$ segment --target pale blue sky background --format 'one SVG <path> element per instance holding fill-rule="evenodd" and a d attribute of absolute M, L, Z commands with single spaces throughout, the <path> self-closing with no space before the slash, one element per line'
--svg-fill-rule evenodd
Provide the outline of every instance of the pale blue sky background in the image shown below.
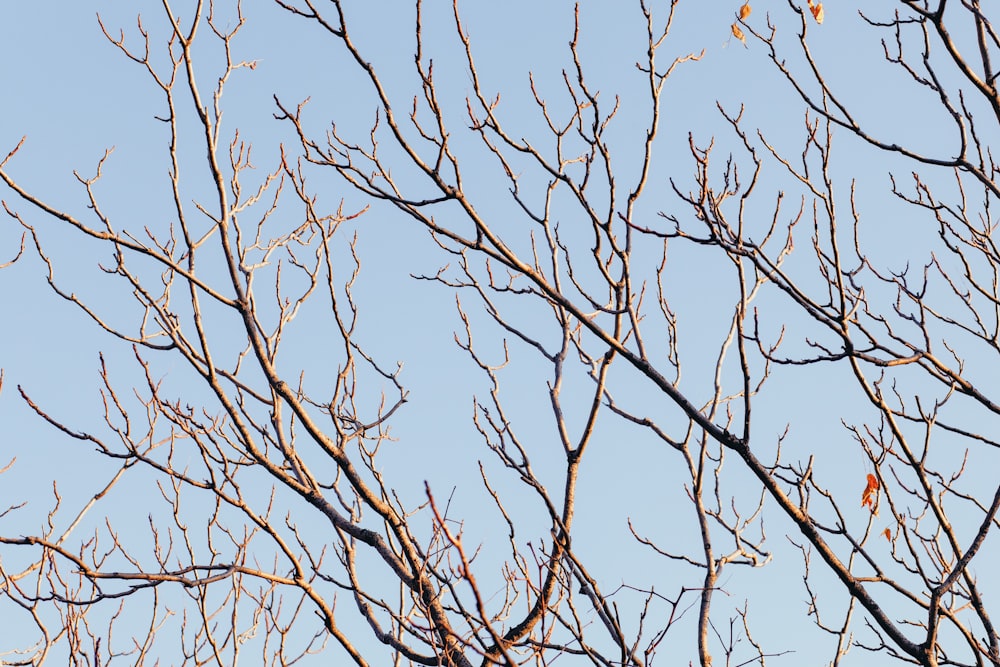
<path fill-rule="evenodd" d="M 108 29 L 134 39 L 137 10 L 153 35 L 165 35 L 161 9 L 154 2 L 7 2 L 0 13 L 6 36 L 0 43 L 0 154 L 6 154 L 26 134 L 27 142 L 8 168 L 31 191 L 83 218 L 87 202 L 71 171 L 90 176 L 105 148 L 116 147 L 98 191 L 107 212 L 129 229 L 164 226 L 172 215 L 166 187 L 166 127 L 153 118 L 164 106 L 140 67 L 127 60 L 101 36 L 94 13 L 99 10 Z M 403 361 L 411 399 L 394 424 L 398 442 L 383 462 L 403 497 L 419 503 L 425 478 L 443 492 L 453 486 L 468 535 L 489 541 L 499 526 L 484 501 L 475 459 L 490 459 L 471 427 L 472 393 L 486 387 L 451 337 L 460 326 L 452 292 L 440 286 L 412 281 L 408 274 L 432 274 L 447 261 L 424 234 L 386 208 L 376 206 L 357 223 L 363 267 L 356 294 L 362 307 L 361 338 L 382 362 Z M 17 466 L 1 480 L 0 506 L 30 499 L 28 508 L 1 521 L 0 532 L 12 534 L 39 526 L 50 503 L 52 478 L 69 501 L 84 498 L 111 470 L 78 443 L 69 442 L 28 413 L 15 388 L 20 384 L 56 415 L 84 430 L 99 428 L 98 350 L 103 350 L 121 387 L 137 377 L 126 347 L 108 338 L 46 288 L 42 263 L 29 251 L 17 265 L 0 272 L 0 363 L 6 378 L 0 405 L 0 464 L 16 455 Z M 703 60 L 681 66 L 667 86 L 651 191 L 642 208 L 653 225 L 657 211 L 688 215 L 669 189 L 668 177 L 687 188 L 694 167 L 686 148 L 689 131 L 701 145 L 717 135 L 716 164 L 739 146 L 714 107 L 717 99 L 730 111 L 745 103 L 747 119 L 794 156 L 801 140 L 802 105 L 767 62 L 760 44 L 747 49 L 728 34 L 738 2 L 682 1 L 662 60 L 705 49 Z M 224 98 L 226 124 L 254 143 L 261 171 L 273 168 L 279 142 L 295 145 L 289 126 L 274 120 L 273 94 L 290 106 L 311 96 L 306 118 L 318 129 L 335 117 L 342 132 L 364 137 L 374 113 L 369 89 L 316 28 L 259 1 L 244 4 L 247 26 L 235 43 L 238 58 L 259 61 L 256 71 L 236 73 Z M 680 585 L 697 586 L 697 576 L 631 547 L 624 562 L 618 541 L 628 539 L 624 517 L 664 542 L 691 534 L 693 517 L 680 489 L 668 483 L 677 457 L 608 419 L 582 472 L 578 544 L 594 544 L 592 571 L 609 591 L 628 573 L 650 573 L 632 583 L 654 584 L 670 597 Z M 561 99 L 560 72 L 571 65 L 566 46 L 572 31 L 572 5 L 564 2 L 462 3 L 485 88 L 502 92 L 502 111 L 526 137 L 540 128 L 528 94 L 528 70 L 552 99 Z M 828 3 L 824 25 L 810 24 L 810 46 L 833 86 L 889 141 L 912 141 L 950 156 L 949 132 L 939 133 L 940 111 L 887 73 L 877 35 L 864 27 L 855 12 L 859 2 Z M 778 374 L 755 415 L 756 439 L 771 444 L 789 420 L 793 424 L 785 449 L 791 461 L 813 454 L 848 499 L 860 492 L 867 469 L 840 422 L 855 400 L 838 392 L 841 370 L 819 369 L 804 383 L 801 374 Z M 796 651 L 770 665 L 823 664 L 833 649 L 805 617 L 799 557 L 783 537 L 789 525 L 773 511 L 765 523 L 776 561 L 759 572 L 731 568 L 716 603 L 720 620 L 749 599 L 752 622 L 766 648 Z M 581 49 L 592 87 L 602 90 L 605 105 L 617 92 L 624 99 L 617 132 L 623 145 L 637 145 L 643 126 L 630 124 L 641 77 L 631 64 L 643 56 L 641 17 L 631 2 L 582 2 Z M 348 2 L 355 38 L 374 62 L 403 109 L 416 91 L 412 67 L 412 8 L 405 2 Z M 64 286 L 97 302 L 109 317 L 131 322 L 128 291 L 94 267 L 108 252 L 30 211 L 5 189 L 0 195 L 36 225 Z M 726 288 L 694 254 L 676 259 L 677 305 L 688 319 L 681 333 L 692 387 L 709 381 L 719 322 L 729 318 L 731 299 L 717 309 L 713 297 Z M 865 215 L 881 219 L 867 228 L 873 248 L 904 263 L 920 234 L 886 194 L 888 163 L 843 136 L 837 179 L 856 178 Z M 540 442 L 535 464 L 544 469 L 559 448 L 544 444 L 552 429 L 544 394 L 548 370 L 532 370 L 525 349 L 513 347 L 518 366 L 503 378 L 522 433 L 536 432 Z M 426 20 L 440 78 L 454 105 L 471 91 L 442 4 Z M 150 489 L 137 483 L 117 490 L 107 502 L 134 509 L 135 531 L 144 526 Z M 346 211 L 368 203 L 327 174 L 311 182 L 326 206 L 344 198 Z M 324 333 L 301 333 L 297 363 L 320 373 Z M 763 28 L 767 11 L 790 33 L 796 23 L 785 2 L 756 2 L 750 24 Z M 678 665 L 695 658 L 690 624 L 682 624 L 667 639 L 677 645 Z M 504 184 L 472 180 L 470 188 L 505 211 Z M 0 261 L 13 255 L 20 232 L 9 218 L 0 227 Z M 171 359 L 156 366 L 182 396 L 191 391 Z M 219 69 L 206 51 L 201 72 L 206 92 Z M 0 653 L 17 644 L 18 637 L 0 627 Z M 856 649 L 845 665 L 878 664 Z M 201 156 L 196 146 L 184 155 L 194 172 Z M 843 502 L 862 522 L 866 515 L 850 498 Z M 500 348 L 483 333 L 478 343 L 498 354 Z M 770 301 L 771 317 L 780 321 L 780 302 Z M 789 633 L 788 618 L 804 620 Z M 832 605 L 842 594 L 824 591 Z M 623 161 L 619 177 L 633 176 Z M 761 187 L 778 187 L 769 175 Z M 498 473 L 499 486 L 514 482 Z"/>

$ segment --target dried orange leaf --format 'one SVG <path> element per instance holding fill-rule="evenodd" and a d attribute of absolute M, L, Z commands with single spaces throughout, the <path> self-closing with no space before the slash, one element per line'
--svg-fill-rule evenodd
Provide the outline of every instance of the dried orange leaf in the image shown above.
<path fill-rule="evenodd" d="M 739 18 L 742 20 L 747 18 L 751 13 L 752 9 L 749 2 L 745 2 L 740 8 L 739 13 Z"/>
<path fill-rule="evenodd" d="M 879 482 L 876 476 L 869 473 L 867 476 L 867 483 L 862 495 L 862 507 L 867 506 L 875 513 L 876 508 L 876 503 L 878 496 Z"/>
<path fill-rule="evenodd" d="M 732 26 L 732 32 L 733 36 L 740 40 L 746 46 L 746 41 L 745 36 L 738 24 L 734 23 Z"/>
<path fill-rule="evenodd" d="M 889 528 L 885 528 L 887 529 L 884 529 L 883 534 L 885 536 L 886 540 L 891 542 L 891 533 Z"/>
<path fill-rule="evenodd" d="M 823 6 L 822 2 L 814 5 L 810 1 L 809 6 L 810 10 L 818 24 L 822 24 L 824 19 L 824 13 Z"/>

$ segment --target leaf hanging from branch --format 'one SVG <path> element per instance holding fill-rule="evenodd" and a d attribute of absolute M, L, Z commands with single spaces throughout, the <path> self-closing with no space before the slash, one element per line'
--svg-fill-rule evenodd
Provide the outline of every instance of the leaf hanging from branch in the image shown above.
<path fill-rule="evenodd" d="M 862 507 L 867 506 L 871 509 L 872 513 L 877 514 L 877 509 L 878 491 L 880 487 L 879 481 L 875 475 L 869 473 L 867 476 L 867 483 L 862 495 Z"/>
<path fill-rule="evenodd" d="M 824 11 L 822 2 L 814 3 L 813 0 L 808 0 L 808 6 L 817 24 L 822 24 L 824 19 Z"/>
<path fill-rule="evenodd" d="M 746 39 L 744 34 L 737 23 L 732 23 L 732 34 L 746 46 Z"/>

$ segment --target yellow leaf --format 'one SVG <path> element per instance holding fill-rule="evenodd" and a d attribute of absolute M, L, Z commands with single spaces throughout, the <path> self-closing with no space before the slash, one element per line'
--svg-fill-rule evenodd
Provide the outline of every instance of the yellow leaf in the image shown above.
<path fill-rule="evenodd" d="M 824 14 L 823 6 L 822 2 L 814 5 L 810 1 L 809 6 L 810 10 L 818 24 L 823 24 Z"/>
<path fill-rule="evenodd" d="M 738 24 L 734 23 L 732 26 L 732 32 L 733 36 L 740 40 L 746 46 L 746 41 L 745 36 Z"/>
<path fill-rule="evenodd" d="M 739 13 L 739 18 L 742 20 L 746 19 L 751 13 L 752 9 L 749 2 L 745 2 L 740 8 Z"/>

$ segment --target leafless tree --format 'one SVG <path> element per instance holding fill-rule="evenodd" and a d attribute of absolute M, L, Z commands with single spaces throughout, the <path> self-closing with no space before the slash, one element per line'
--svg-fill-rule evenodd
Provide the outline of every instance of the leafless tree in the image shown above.
<path fill-rule="evenodd" d="M 823 21 L 822 4 L 726 7 L 761 76 L 781 83 L 788 115 L 802 121 L 795 145 L 784 118 L 751 123 L 749 108 L 717 105 L 724 131 L 712 138 L 691 127 L 684 160 L 662 160 L 663 124 L 671 77 L 703 56 L 674 47 L 681 1 L 620 3 L 642 39 L 621 47 L 635 66 L 614 76 L 633 83 L 627 94 L 592 72 L 585 4 L 565 14 L 565 61 L 519 80 L 487 72 L 460 3 L 411 6 L 410 59 L 395 59 L 385 37 L 356 28 L 356 3 L 274 0 L 305 40 L 330 50 L 332 70 L 351 73 L 340 93 L 374 119 L 363 133 L 319 105 L 275 95 L 273 113 L 288 140 L 277 149 L 251 148 L 252 130 L 223 125 L 223 90 L 258 67 L 240 36 L 253 15 L 198 0 L 145 16 L 126 33 L 101 22 L 105 37 L 146 74 L 163 110 L 154 122 L 168 130 L 170 225 L 108 212 L 102 178 L 110 152 L 80 182 L 85 201 L 70 210 L 17 178 L 20 143 L 0 162 L 7 214 L 36 255 L 54 292 L 110 337 L 99 368 L 104 415 L 84 426 L 32 398 L 30 382 L 17 385 L 25 405 L 67 439 L 85 444 L 102 464 L 83 501 L 65 502 L 58 485 L 35 533 L 13 529 L 44 497 L 5 499 L 0 518 L 0 609 L 19 635 L 4 664 L 213 663 L 292 664 L 315 656 L 362 665 L 679 664 L 836 664 L 1000 665 L 1000 641 L 989 612 L 1000 589 L 993 573 L 998 508 L 995 363 L 1000 345 L 1000 253 L 992 237 L 998 171 L 991 152 L 1000 123 L 995 8 L 973 0 L 901 0 L 866 9 L 852 24 L 852 40 L 881 44 L 883 65 L 951 123 L 924 129 L 936 141 L 902 140 L 880 120 L 920 110 L 883 98 L 874 113 L 854 82 L 830 78 L 831 61 L 810 46 Z M 424 230 L 435 252 L 415 282 L 457 304 L 454 341 L 484 384 L 469 413 L 479 446 L 437 451 L 417 468 L 393 464 L 402 454 L 390 427 L 407 417 L 412 388 L 400 360 L 375 353 L 363 334 L 366 313 L 389 306 L 360 298 L 370 217 Z M 102 248 L 100 268 L 125 287 L 131 301 L 85 297 L 64 282 L 47 240 L 65 234 Z M 739 595 L 730 578 L 763 577 L 777 569 L 796 604 Z M 819 639 L 807 657 L 786 637 L 758 629 L 767 617 L 789 628 L 805 614 Z M 825 406 L 843 426 L 833 433 L 792 408 L 792 392 Z M 859 183 L 838 156 L 842 146 L 852 160 L 884 164 L 885 183 Z M 429 431 L 468 407 L 447 405 L 437 414 L 410 415 Z M 526 394 L 546 396 L 544 424 Z M 861 474 L 846 475 L 835 459 L 861 462 Z M 474 460 L 479 479 L 449 471 Z M 340 204 L 322 189 L 329 183 L 346 193 Z M 254 163 L 261 151 L 275 161 L 261 172 Z M 597 478 L 586 466 L 622 466 Z M 478 492 L 487 504 L 455 502 Z M 142 511 L 120 503 L 123 488 Z M 864 206 L 880 190 L 882 210 Z M 882 211 L 907 220 L 894 228 Z"/>

